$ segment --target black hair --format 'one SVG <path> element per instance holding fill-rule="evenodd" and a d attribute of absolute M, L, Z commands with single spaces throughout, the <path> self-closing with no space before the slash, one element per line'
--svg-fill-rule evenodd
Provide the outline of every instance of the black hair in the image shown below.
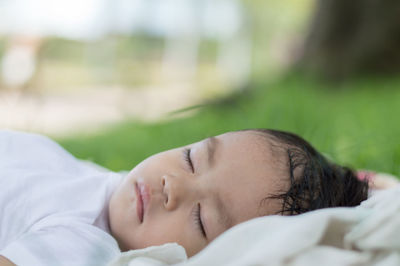
<path fill-rule="evenodd" d="M 276 214 L 289 215 L 295 215 L 318 209 L 332 207 L 344 207 L 357 206 L 368 197 L 368 183 L 357 178 L 354 171 L 347 167 L 340 166 L 332 162 L 327 159 L 302 138 L 292 133 L 277 130 L 263 129 L 252 129 L 250 130 L 264 134 L 275 144 L 279 145 L 272 145 L 283 149 L 283 153 L 287 156 L 287 165 L 289 180 L 289 188 L 267 197 L 266 199 L 278 199 L 282 200 L 282 209 Z"/>

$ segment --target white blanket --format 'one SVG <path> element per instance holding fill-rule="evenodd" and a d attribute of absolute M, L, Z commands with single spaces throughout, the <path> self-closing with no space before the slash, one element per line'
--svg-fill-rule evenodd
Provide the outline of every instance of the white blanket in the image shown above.
<path fill-rule="evenodd" d="M 176 244 L 171 244 L 126 252 L 109 265 L 116 266 L 125 266 L 141 265 L 146 266 L 177 265 L 278 265 L 308 266 L 317 265 L 331 266 L 344 265 L 359 265 L 396 266 L 400 265 L 400 186 L 379 192 L 355 208 L 333 208 L 319 210 L 296 216 L 285 217 L 281 216 L 272 216 L 257 218 L 238 225 L 225 232 L 205 249 L 192 258 L 187 259 L 183 248 Z"/>

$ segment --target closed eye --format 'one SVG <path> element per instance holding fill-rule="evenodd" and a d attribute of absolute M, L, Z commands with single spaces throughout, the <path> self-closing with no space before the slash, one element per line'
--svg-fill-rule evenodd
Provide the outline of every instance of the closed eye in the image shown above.
<path fill-rule="evenodd" d="M 192 161 L 191 158 L 190 153 L 191 155 L 191 149 L 189 148 L 185 148 L 183 151 L 183 155 L 185 160 L 190 168 L 193 174 L 195 171 L 194 166 Z"/>
<path fill-rule="evenodd" d="M 203 224 L 201 217 L 201 209 L 200 204 L 199 202 L 193 214 L 196 226 L 198 227 L 200 232 L 202 233 L 203 237 L 207 238 L 207 237 Z"/>

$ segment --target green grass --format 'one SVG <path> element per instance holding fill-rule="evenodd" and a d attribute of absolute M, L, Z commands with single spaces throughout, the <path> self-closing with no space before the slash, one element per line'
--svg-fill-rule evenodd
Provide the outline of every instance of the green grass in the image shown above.
<path fill-rule="evenodd" d="M 400 175 L 400 125 L 399 121 L 400 109 L 400 79 L 370 79 L 354 81 L 339 85 L 326 85 L 299 77 L 293 77 L 270 83 L 259 82 L 252 84 L 251 89 L 237 94 L 229 98 L 203 105 L 193 116 L 148 124 L 136 121 L 129 121 L 106 129 L 94 135 L 78 135 L 65 139 L 58 140 L 63 146 L 77 157 L 91 160 L 113 170 L 129 170 L 146 157 L 158 152 L 200 140 L 205 137 L 243 128 L 271 128 L 290 131 L 299 134 L 312 143 L 317 149 L 331 157 L 334 161 L 356 168 L 365 168 Z"/>

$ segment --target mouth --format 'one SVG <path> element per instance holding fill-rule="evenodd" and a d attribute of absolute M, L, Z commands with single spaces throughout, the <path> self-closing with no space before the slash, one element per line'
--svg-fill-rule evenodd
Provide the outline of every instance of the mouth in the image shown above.
<path fill-rule="evenodd" d="M 142 197 L 138 183 L 135 184 L 136 196 L 137 194 L 136 201 L 136 210 L 138 218 L 141 223 L 143 222 L 144 212 L 143 200 Z"/>
<path fill-rule="evenodd" d="M 140 222 L 142 223 L 144 219 L 146 213 L 147 207 L 150 201 L 150 191 L 148 186 L 142 182 L 141 183 L 140 181 L 136 183 L 136 188 L 138 197 L 137 202 L 137 211 Z"/>

